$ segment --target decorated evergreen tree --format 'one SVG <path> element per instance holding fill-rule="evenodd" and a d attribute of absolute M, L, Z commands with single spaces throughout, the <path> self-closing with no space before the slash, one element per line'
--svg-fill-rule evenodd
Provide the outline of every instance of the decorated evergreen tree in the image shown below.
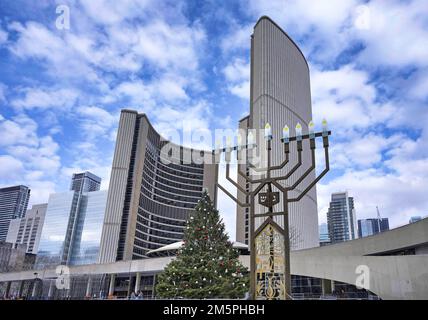
<path fill-rule="evenodd" d="M 249 279 L 247 269 L 240 263 L 238 251 L 232 247 L 225 230 L 225 226 L 207 193 L 205 191 L 194 212 L 189 218 L 184 235 L 184 244 L 178 251 L 176 259 L 170 262 L 163 272 L 159 276 L 156 291 L 158 296 L 164 298 L 180 297 L 201 299 L 206 298 L 243 298 L 249 289 Z"/>

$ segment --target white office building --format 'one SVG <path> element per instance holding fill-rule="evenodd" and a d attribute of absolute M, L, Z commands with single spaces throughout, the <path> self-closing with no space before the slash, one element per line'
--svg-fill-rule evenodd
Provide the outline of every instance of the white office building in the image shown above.
<path fill-rule="evenodd" d="M 29 253 L 36 254 L 38 251 L 39 243 L 44 221 L 47 208 L 47 204 L 39 204 L 37 205 L 33 205 L 31 209 L 27 210 L 25 217 L 15 219 L 11 220 L 7 236 L 5 241 L 15 245 L 18 244 L 22 244 L 26 245 L 26 252 Z"/>

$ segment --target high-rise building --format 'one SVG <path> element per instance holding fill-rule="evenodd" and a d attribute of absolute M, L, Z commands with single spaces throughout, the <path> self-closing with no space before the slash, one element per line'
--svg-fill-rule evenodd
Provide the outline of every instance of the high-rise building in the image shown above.
<path fill-rule="evenodd" d="M 80 204 L 79 213 L 79 217 L 76 224 L 74 237 L 71 245 L 70 256 L 70 265 L 79 265 L 95 263 L 97 262 L 100 247 L 101 235 L 103 226 L 108 191 L 101 190 L 103 191 L 97 191 L 84 193 Z"/>
<path fill-rule="evenodd" d="M 388 231 L 389 229 L 389 222 L 388 218 L 372 218 L 368 219 L 362 219 L 358 220 L 358 232 L 359 238 L 365 237 L 380 233 L 381 232 Z"/>
<path fill-rule="evenodd" d="M 328 226 L 327 223 L 323 223 L 319 225 L 319 238 L 320 246 L 324 246 L 329 244 L 331 243 L 328 230 Z"/>
<path fill-rule="evenodd" d="M 293 40 L 274 22 L 269 18 L 263 15 L 256 24 L 251 39 L 251 63 L 250 112 L 249 116 L 241 120 L 239 125 L 241 129 L 264 129 L 267 122 L 271 125 L 273 134 L 272 147 L 272 165 L 280 165 L 284 159 L 284 149 L 281 141 L 283 128 L 286 124 L 293 129 L 299 122 L 304 130 L 308 131 L 308 125 L 312 118 L 309 66 L 302 52 Z M 289 204 L 289 216 L 291 249 L 301 249 L 319 246 L 317 203 L 316 187 L 314 187 L 298 202 Z M 257 218 L 254 226 L 249 226 L 248 209 L 237 207 L 237 214 L 236 233 L 237 241 L 248 243 L 249 239 L 249 228 L 257 228 L 265 218 Z M 289 179 L 288 184 L 294 183 L 311 165 L 311 155 L 308 141 L 304 141 L 302 157 L 302 167 Z M 297 190 L 290 192 L 290 197 L 297 197 L 315 177 L 315 173 L 311 172 Z M 297 163 L 297 153 L 293 151 L 290 155 L 290 164 Z M 244 188 L 249 188 L 244 178 L 238 177 L 238 183 Z M 289 169 L 285 168 L 276 172 L 276 176 L 285 175 Z M 265 213 L 261 205 L 256 204 L 255 213 Z M 275 217 L 276 222 L 283 227 L 283 217 Z M 274 209 L 274 211 L 282 211 L 282 200 Z M 241 171 L 248 173 L 246 165 L 241 165 Z M 244 195 L 238 192 L 238 197 L 242 202 Z M 295 148 L 296 144 L 292 143 L 291 148 Z"/>
<path fill-rule="evenodd" d="M 5 241 L 6 239 L 11 219 L 21 218 L 24 217 L 26 212 L 30 196 L 30 189 L 27 187 L 22 185 L 9 187 L 0 188 L 0 241 Z"/>
<path fill-rule="evenodd" d="M 356 219 L 356 215 L 354 205 L 354 199 L 351 197 L 349 197 L 347 192 L 343 192 L 339 193 L 332 193 L 331 199 L 330 206 L 327 213 L 327 217 L 329 233 L 330 238 L 332 243 L 336 243 L 351 240 L 357 239 L 358 235 Z"/>
<path fill-rule="evenodd" d="M 15 219 L 11 220 L 7 236 L 6 241 L 13 244 L 22 244 L 26 245 L 26 249 L 27 253 L 31 253 L 36 254 L 38 250 L 39 243 L 45 217 L 47 206 L 47 204 L 39 204 L 37 205 L 33 205 L 31 209 L 27 210 L 25 217 Z"/>
<path fill-rule="evenodd" d="M 414 223 L 419 221 L 423 219 L 422 218 L 421 216 L 414 216 L 410 218 L 409 223 Z"/>
<path fill-rule="evenodd" d="M 119 125 L 112 167 L 99 259 L 101 263 L 113 262 L 117 260 L 124 260 L 144 258 L 147 252 L 182 239 L 187 218 L 194 209 L 201 196 L 204 189 L 208 191 L 215 204 L 216 198 L 216 186 L 218 171 L 218 166 L 214 164 L 212 152 L 206 152 L 187 148 L 172 143 L 162 138 L 154 129 L 145 115 L 132 110 L 122 110 Z"/>
<path fill-rule="evenodd" d="M 51 194 L 49 198 L 46 213 L 45 222 L 42 231 L 36 263 L 37 267 L 44 267 L 55 266 L 60 264 L 69 265 L 76 265 L 96 263 L 98 255 L 107 197 L 107 191 L 97 191 L 81 193 L 77 191 L 70 191 L 59 193 Z"/>
<path fill-rule="evenodd" d="M 98 176 L 86 171 L 82 173 L 73 174 L 72 181 L 70 187 L 71 191 L 59 193 L 51 194 L 49 198 L 45 216 L 45 222 L 42 230 L 36 264 L 39 267 L 44 267 L 62 264 L 67 265 L 74 265 L 96 263 L 100 244 L 101 233 L 104 217 L 107 195 L 107 191 L 99 191 L 101 180 Z"/>
<path fill-rule="evenodd" d="M 86 171 L 87 172 L 77 173 L 73 174 L 71 183 L 70 188 L 70 190 L 80 192 L 82 193 L 85 192 L 99 191 L 100 189 L 101 182 L 101 178 L 95 175 L 90 172 Z"/>

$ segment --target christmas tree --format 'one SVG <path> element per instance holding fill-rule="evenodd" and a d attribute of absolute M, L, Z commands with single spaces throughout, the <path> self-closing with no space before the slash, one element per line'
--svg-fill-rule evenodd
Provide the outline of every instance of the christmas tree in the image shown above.
<path fill-rule="evenodd" d="M 176 259 L 169 263 L 163 273 L 159 275 L 156 291 L 158 296 L 164 298 L 173 298 L 178 297 L 198 299 L 211 298 L 243 298 L 249 289 L 248 270 L 240 263 L 238 250 L 234 249 L 225 231 L 225 227 L 207 192 L 204 192 L 193 213 L 190 215 L 184 234 L 184 244 L 178 251 Z"/>

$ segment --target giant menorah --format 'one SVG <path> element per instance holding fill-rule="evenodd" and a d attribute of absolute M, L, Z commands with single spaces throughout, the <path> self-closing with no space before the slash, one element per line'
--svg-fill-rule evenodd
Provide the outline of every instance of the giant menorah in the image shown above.
<path fill-rule="evenodd" d="M 288 127 L 284 126 L 282 142 L 284 147 L 285 160 L 278 166 L 271 166 L 271 142 L 273 137 L 270 125 L 266 124 L 264 135 L 266 140 L 267 164 L 264 168 L 256 167 L 245 158 L 245 163 L 249 169 L 263 176 L 261 179 L 252 179 L 253 175 L 244 173 L 238 168 L 238 173 L 250 187 L 245 189 L 230 177 L 231 152 L 236 151 L 238 160 L 242 160 L 242 151 L 247 150 L 252 150 L 257 147 L 250 132 L 245 145 L 230 146 L 212 151 L 219 159 L 220 154 L 225 153 L 226 171 L 226 178 L 241 193 L 245 196 L 245 202 L 240 201 L 221 185 L 217 182 L 217 187 L 241 207 L 250 209 L 250 292 L 252 299 L 283 300 L 291 298 L 290 249 L 289 222 L 289 204 L 299 202 L 329 170 L 329 136 L 332 132 L 327 130 L 327 123 L 324 119 L 322 132 L 315 132 L 313 121 L 309 125 L 309 134 L 303 136 L 301 124 L 296 125 L 296 133 L 295 137 L 290 137 Z M 297 197 L 289 198 L 290 192 L 294 190 L 315 170 L 316 164 L 315 159 L 316 141 L 317 137 L 322 137 L 325 157 L 325 169 L 299 193 Z M 296 177 L 296 172 L 302 165 L 303 140 L 308 140 L 311 153 L 311 166 L 298 177 Z M 279 176 L 274 173 L 287 168 L 290 161 L 290 143 L 296 141 L 297 162 L 285 175 Z M 258 195 L 258 204 L 266 208 L 268 212 L 255 213 L 255 200 Z M 274 212 L 274 206 L 280 203 L 280 196 L 282 196 L 282 211 Z M 255 218 L 265 218 L 263 223 L 255 229 Z M 279 216 L 283 216 L 283 228 L 273 219 Z M 274 192 L 272 187 L 276 187 L 278 191 Z M 261 191 L 267 188 L 267 192 Z"/>

